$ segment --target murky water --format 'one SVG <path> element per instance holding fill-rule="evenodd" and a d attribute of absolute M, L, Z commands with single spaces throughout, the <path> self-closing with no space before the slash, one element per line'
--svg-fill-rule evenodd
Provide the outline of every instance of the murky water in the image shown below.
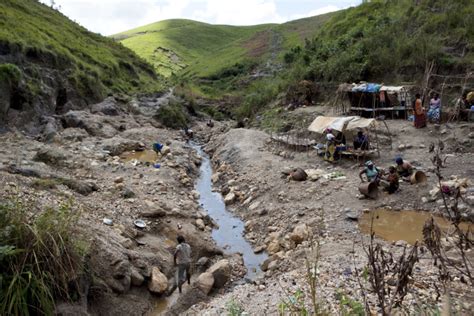
<path fill-rule="evenodd" d="M 404 210 L 405 211 L 396 211 L 384 209 L 381 209 L 363 214 L 359 220 L 359 227 L 362 232 L 368 234 L 370 233 L 371 221 L 373 215 L 373 229 L 375 235 L 388 241 L 394 241 L 403 240 L 413 245 L 417 240 L 422 242 L 423 238 L 422 230 L 425 223 L 432 215 L 428 212 Z M 439 225 L 442 230 L 446 231 L 452 227 L 446 219 L 438 216 L 434 216 L 435 222 Z M 473 232 L 474 228 L 473 223 L 462 223 L 461 228 L 467 230 L 469 227 Z"/>
<path fill-rule="evenodd" d="M 158 155 L 155 151 L 151 150 L 144 150 L 142 151 L 136 151 L 126 152 L 124 153 L 119 157 L 123 160 L 127 162 L 135 160 L 137 160 L 144 163 L 154 163 L 158 160 Z"/>
<path fill-rule="evenodd" d="M 249 242 L 243 237 L 244 223 L 239 219 L 226 210 L 225 204 L 220 193 L 213 192 L 211 179 L 212 173 L 212 167 L 208 156 L 198 145 L 191 144 L 192 147 L 197 150 L 199 154 L 203 157 L 200 169 L 200 176 L 196 184 L 196 189 L 200 194 L 200 204 L 217 223 L 220 228 L 212 230 L 212 236 L 216 243 L 223 248 L 229 253 L 234 253 L 238 252 L 243 254 L 244 263 L 248 271 L 246 277 L 252 279 L 261 271 L 259 266 L 267 257 L 266 253 L 255 254 Z"/>

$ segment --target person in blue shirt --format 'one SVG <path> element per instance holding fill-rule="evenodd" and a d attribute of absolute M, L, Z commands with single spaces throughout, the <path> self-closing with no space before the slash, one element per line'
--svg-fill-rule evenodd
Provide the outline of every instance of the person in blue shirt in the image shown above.
<path fill-rule="evenodd" d="M 361 176 L 365 174 L 369 182 L 373 182 L 378 184 L 381 175 L 381 171 L 375 166 L 373 162 L 369 160 L 365 163 L 365 167 L 359 174 L 359 176 L 362 182 L 364 182 L 364 178 Z"/>

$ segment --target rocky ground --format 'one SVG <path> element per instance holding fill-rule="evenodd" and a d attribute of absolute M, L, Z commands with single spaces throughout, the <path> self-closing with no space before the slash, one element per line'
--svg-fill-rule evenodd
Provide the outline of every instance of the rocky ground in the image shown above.
<path fill-rule="evenodd" d="M 164 128 L 149 116 L 152 100 L 139 101 L 123 104 L 111 98 L 84 111 L 70 111 L 63 115 L 45 118 L 40 137 L 32 137 L 14 129 L 0 135 L 0 176 L 1 180 L 0 197 L 18 196 L 39 206 L 54 206 L 66 201 L 72 201 L 73 209 L 80 213 L 80 229 L 87 237 L 92 275 L 86 282 L 84 299 L 75 305 L 59 304 L 58 313 L 66 315 L 88 314 L 97 315 L 222 314 L 239 307 L 251 315 L 276 314 L 280 305 L 300 291 L 309 294 L 305 278 L 307 260 L 317 263 L 318 299 L 331 314 L 340 311 L 338 297 L 342 294 L 361 302 L 360 274 L 367 262 L 364 246 L 369 238 L 360 232 L 356 218 L 366 211 L 382 208 L 394 210 L 425 210 L 435 213 L 443 213 L 440 197 L 430 193 L 436 181 L 428 152 L 429 144 L 441 138 L 445 141 L 448 160 L 442 174 L 473 180 L 473 124 L 450 124 L 418 130 L 405 121 L 388 121 L 393 140 L 392 147 L 388 146 L 388 135 L 382 135 L 385 142 L 381 155 L 373 159 L 379 167 L 388 167 L 399 154 L 428 174 L 428 184 L 422 185 L 402 184 L 399 192 L 392 195 L 383 194 L 376 200 L 362 199 L 357 189 L 359 165 L 356 161 L 344 160 L 334 165 L 323 162 L 314 152 L 295 152 L 271 141 L 268 134 L 254 129 L 232 129 L 230 123 L 217 123 L 212 129 L 198 120 L 193 127 L 196 137 L 212 157 L 215 171 L 212 179 L 216 189 L 221 192 L 229 209 L 245 221 L 246 237 L 254 247 L 255 252 L 267 251 L 270 257 L 262 264 L 263 273 L 255 280 L 248 282 L 241 280 L 245 272 L 240 255 L 224 255 L 212 240 L 211 233 L 216 224 L 199 205 L 199 193 L 194 190 L 201 160 L 180 132 Z M 437 281 L 436 270 L 426 252 L 415 268 L 414 283 L 405 301 L 405 307 L 412 312 L 421 301 L 430 306 L 437 306 L 434 285 Z M 174 274 L 172 255 L 177 234 L 182 234 L 193 247 L 194 275 L 190 286 L 185 285 L 183 295 L 171 294 Z M 453 284 L 452 295 L 455 307 L 463 313 L 470 311 L 473 295 L 472 289 L 456 280 Z M 313 169 L 312 181 L 289 181 L 283 173 L 298 167 L 306 170 Z M 473 219 L 473 189 L 468 187 L 461 206 L 465 219 Z M 403 241 L 391 243 L 378 239 L 391 252 L 399 254 L 406 245 Z M 150 150 L 154 141 L 166 144 L 162 155 L 156 155 Z M 342 180 L 330 180 L 320 176 L 336 171 L 346 177 Z M 147 226 L 142 230 L 134 226 L 135 219 L 143 219 Z M 368 299 L 374 313 L 378 312 L 373 294 Z M 321 252 L 317 256 L 309 250 L 319 244 Z M 111 220 L 108 226 L 103 219 Z"/>
<path fill-rule="evenodd" d="M 360 231 L 354 218 L 367 211 L 383 208 L 395 211 L 404 210 L 424 210 L 434 213 L 444 213 L 440 196 L 429 195 L 437 181 L 428 151 L 429 143 L 444 140 L 448 157 L 446 167 L 442 171 L 446 178 L 453 176 L 472 180 L 474 173 L 472 162 L 473 125 L 469 124 L 447 124 L 439 128 L 432 125 L 425 129 L 417 130 L 405 121 L 388 121 L 393 140 L 392 150 L 388 144 L 382 148 L 381 156 L 373 159 L 378 167 L 386 168 L 394 162 L 394 157 L 400 156 L 428 174 L 428 183 L 421 185 L 401 184 L 401 189 L 394 195 L 383 194 L 376 200 L 362 199 L 357 189 L 360 182 L 358 175 L 360 167 L 356 161 L 344 160 L 334 165 L 325 162 L 312 151 L 296 153 L 271 141 L 269 135 L 257 130 L 233 129 L 226 133 L 212 137 L 205 148 L 213 155 L 216 172 L 213 179 L 224 195 L 231 209 L 245 221 L 246 237 L 254 246 L 255 251 L 266 250 L 271 256 L 263 265 L 265 273 L 253 283 L 237 286 L 225 294 L 207 303 L 197 305 L 190 309 L 190 314 L 197 313 L 216 315 L 224 313 L 236 305 L 252 315 L 277 314 L 280 305 L 300 290 L 308 296 L 310 292 L 306 280 L 306 260 L 318 262 L 318 298 L 331 314 L 340 311 L 338 292 L 362 302 L 358 276 L 367 262 L 367 257 L 363 249 L 368 240 Z M 426 251 L 415 269 L 414 284 L 406 298 L 404 308 L 414 313 L 417 308 L 435 307 L 441 303 L 435 301 L 436 269 Z M 338 171 L 346 177 L 342 180 L 329 180 L 322 177 L 315 181 L 290 181 L 282 174 L 294 168 L 319 169 L 319 175 Z M 461 283 L 458 274 L 452 293 L 456 307 L 463 314 L 469 312 L 473 296 L 472 288 Z M 473 190 L 471 181 L 471 188 L 464 190 L 466 199 L 460 205 L 466 220 L 473 220 Z M 402 241 L 391 243 L 378 239 L 391 252 L 400 254 L 406 243 Z M 321 246 L 318 259 L 308 251 L 316 242 Z M 369 295 L 369 301 L 373 311 L 377 312 L 375 297 Z M 314 236 L 316 241 L 310 242 L 308 236 Z"/>
<path fill-rule="evenodd" d="M 84 293 L 85 298 L 75 305 L 59 304 L 58 313 L 66 315 L 88 314 L 97 315 L 130 315 L 157 314 L 157 310 L 178 313 L 204 298 L 211 290 L 220 288 L 244 273 L 240 256 L 224 259 L 222 250 L 216 246 L 210 235 L 213 222 L 199 205 L 199 193 L 194 190 L 194 182 L 199 173 L 201 159 L 187 143 L 180 132 L 163 128 L 154 120 L 136 110 L 130 115 L 129 105 L 124 106 L 111 97 L 85 111 L 72 111 L 60 116 L 47 118 L 39 137 L 32 137 L 14 129 L 0 135 L 0 176 L 1 180 L 0 195 L 2 199 L 14 197 L 32 203 L 38 210 L 70 201 L 75 212 L 80 212 L 80 229 L 87 242 L 90 260 L 91 275 L 87 277 Z M 202 290 L 199 281 L 184 289 L 187 296 L 180 297 L 175 294 L 168 300 L 167 295 L 173 291 L 174 278 L 173 252 L 178 234 L 183 235 L 192 246 L 195 272 L 204 272 L 208 267 L 212 278 Z M 151 149 L 154 142 L 166 144 L 161 155 L 156 155 Z M 136 227 L 133 222 L 138 219 L 143 219 L 147 226 L 142 229 Z M 160 164 L 159 168 L 154 167 L 154 160 Z"/>

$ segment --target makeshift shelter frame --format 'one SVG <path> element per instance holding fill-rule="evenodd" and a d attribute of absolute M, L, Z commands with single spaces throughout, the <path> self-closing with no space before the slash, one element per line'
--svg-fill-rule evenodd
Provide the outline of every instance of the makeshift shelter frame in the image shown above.
<path fill-rule="evenodd" d="M 393 143 L 390 130 L 385 120 L 374 119 L 376 124 L 370 124 L 365 127 L 361 127 L 360 129 L 367 131 L 367 135 L 370 140 L 373 136 L 375 141 L 371 143 L 372 150 L 364 151 L 342 152 L 343 155 L 351 155 L 352 157 L 356 157 L 359 162 L 359 158 L 365 158 L 371 152 L 376 152 L 378 157 L 380 157 L 380 140 L 378 135 L 377 124 L 382 123 L 386 130 L 390 141 L 390 149 L 393 149 Z M 347 117 L 349 119 L 346 123 L 345 121 L 343 127 L 339 131 L 346 135 L 350 130 L 348 128 L 350 124 L 351 120 Z M 324 143 L 324 134 L 319 131 L 311 131 L 310 127 L 307 128 L 313 133 L 320 134 L 319 141 Z M 351 130 L 355 130 L 360 128 L 356 127 Z M 345 117 L 342 115 L 341 119 Z M 316 118 L 312 121 L 315 122 Z M 320 116 L 324 117 L 323 115 Z"/>
<path fill-rule="evenodd" d="M 341 84 L 336 94 L 333 104 L 334 108 L 334 114 L 339 115 L 350 113 L 352 111 L 360 115 L 364 112 L 372 112 L 371 118 L 377 118 L 377 112 L 390 111 L 392 120 L 394 117 L 394 112 L 403 111 L 405 115 L 403 115 L 406 120 L 408 117 L 410 98 L 409 87 L 412 85 L 405 85 L 399 86 L 399 91 L 391 90 L 395 87 L 387 86 L 381 86 L 380 90 L 376 92 L 356 91 L 348 90 L 348 83 L 344 88 L 340 89 L 343 85 Z M 405 102 L 405 106 L 377 107 L 378 101 L 377 95 L 381 92 L 385 92 L 386 98 L 390 99 L 390 95 L 397 93 Z M 358 103 L 357 107 L 352 107 L 352 102 L 346 107 L 344 96 L 349 96 L 349 92 L 354 94 L 359 93 L 361 94 L 358 99 Z M 364 95 L 372 95 L 372 100 L 370 108 L 361 106 Z M 349 85 L 352 87 L 355 85 Z"/>

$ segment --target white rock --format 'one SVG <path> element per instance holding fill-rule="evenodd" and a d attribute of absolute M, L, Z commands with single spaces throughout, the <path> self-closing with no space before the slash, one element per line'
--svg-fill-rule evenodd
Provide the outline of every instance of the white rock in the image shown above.
<path fill-rule="evenodd" d="M 168 286 L 168 281 L 166 276 L 162 273 L 158 267 L 153 267 L 152 269 L 152 273 L 150 283 L 149 281 L 148 287 L 149 291 L 150 291 L 154 293 L 161 294 L 165 292 L 167 290 Z"/>
<path fill-rule="evenodd" d="M 209 294 L 214 284 L 214 278 L 212 273 L 208 272 L 203 272 L 205 273 L 200 274 L 196 282 L 198 288 L 202 290 L 205 294 Z"/>
<path fill-rule="evenodd" d="M 235 193 L 233 192 L 228 193 L 225 197 L 224 200 L 224 201 L 226 205 L 231 204 L 235 201 L 236 197 Z"/>

